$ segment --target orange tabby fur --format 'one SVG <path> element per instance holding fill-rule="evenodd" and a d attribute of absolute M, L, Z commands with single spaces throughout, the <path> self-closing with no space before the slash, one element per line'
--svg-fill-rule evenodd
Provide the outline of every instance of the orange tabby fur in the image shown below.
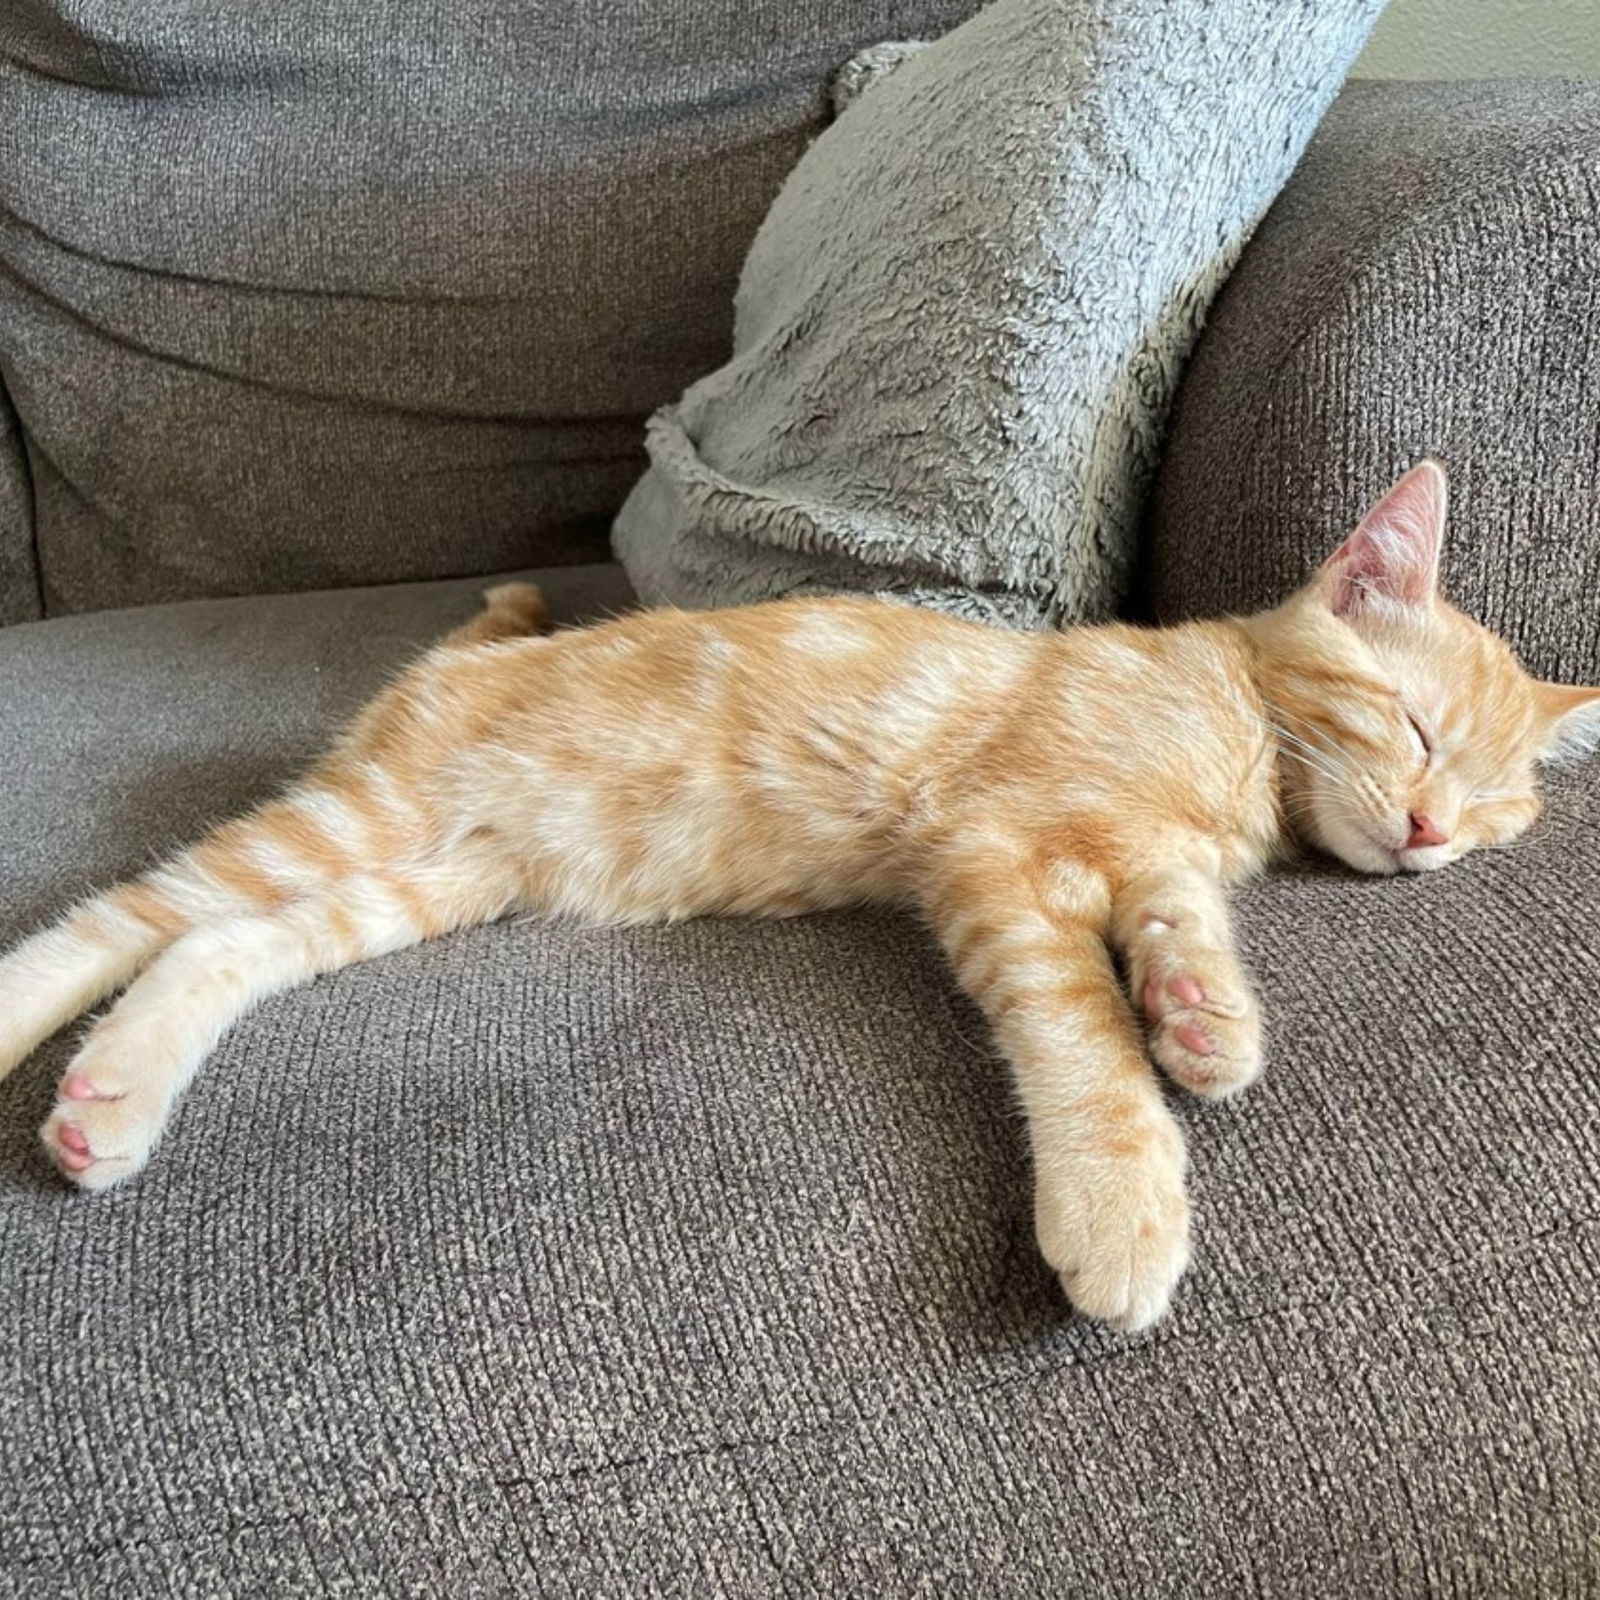
<path fill-rule="evenodd" d="M 1538 811 L 1532 766 L 1548 750 L 1592 744 L 1600 692 L 1534 684 L 1493 637 L 1434 597 L 1444 477 L 1428 463 L 1397 484 L 1308 588 L 1265 615 L 1145 631 L 1124 625 L 1019 635 L 867 599 L 807 599 L 714 613 L 651 612 L 545 638 L 543 601 L 525 584 L 489 591 L 487 610 L 408 670 L 292 792 L 225 826 L 169 865 L 81 906 L 0 961 L 0 1075 L 66 1022 L 124 984 L 128 993 L 88 1032 L 43 1135 L 58 1168 L 84 1189 L 106 1188 L 144 1165 L 178 1096 L 223 1031 L 257 999 L 321 973 L 521 908 L 624 923 L 717 913 L 783 915 L 877 900 L 920 908 L 1013 1066 L 1033 1145 L 1038 1243 L 1080 1310 L 1130 1329 L 1159 1317 L 1189 1256 L 1184 1143 L 1148 1061 L 1197 1094 L 1231 1094 L 1261 1070 L 1260 1012 L 1231 942 L 1224 889 L 1304 838 L 1369 871 L 1421 870 L 1520 833 Z"/>

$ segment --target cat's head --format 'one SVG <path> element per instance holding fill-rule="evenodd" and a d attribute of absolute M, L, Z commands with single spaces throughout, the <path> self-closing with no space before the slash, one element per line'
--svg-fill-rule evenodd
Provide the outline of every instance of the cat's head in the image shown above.
<path fill-rule="evenodd" d="M 1396 482 L 1307 585 L 1283 605 L 1250 621 L 1262 654 L 1261 687 L 1279 731 L 1285 808 L 1298 836 L 1366 873 L 1433 870 L 1478 847 L 1508 843 L 1524 832 L 1539 814 L 1538 764 L 1582 757 L 1600 744 L 1600 691 L 1541 682 L 1526 674 L 1504 642 L 1440 598 L 1436 582 L 1448 494 L 1445 473 L 1428 460 Z"/>

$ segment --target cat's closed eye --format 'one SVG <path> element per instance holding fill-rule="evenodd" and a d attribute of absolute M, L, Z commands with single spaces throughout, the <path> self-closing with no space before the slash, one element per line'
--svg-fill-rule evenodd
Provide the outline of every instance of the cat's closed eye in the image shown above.
<path fill-rule="evenodd" d="M 1434 747 L 1433 741 L 1421 719 L 1414 712 L 1406 711 L 1406 718 L 1415 744 L 1419 765 L 1423 767 L 1429 766 L 1432 762 Z"/>

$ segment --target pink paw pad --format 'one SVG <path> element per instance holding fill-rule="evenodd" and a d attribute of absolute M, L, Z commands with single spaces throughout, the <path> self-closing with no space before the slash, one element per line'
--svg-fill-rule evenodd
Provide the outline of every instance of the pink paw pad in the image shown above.
<path fill-rule="evenodd" d="M 1175 1028 L 1173 1036 L 1179 1044 L 1193 1053 L 1202 1056 L 1209 1056 L 1215 1052 L 1216 1044 L 1210 1035 L 1197 1025 L 1190 1023 L 1184 1023 Z"/>
<path fill-rule="evenodd" d="M 94 1100 L 104 1098 L 93 1083 L 87 1076 L 79 1074 L 70 1074 L 61 1081 L 60 1093 L 64 1098 L 81 1101 Z"/>
<path fill-rule="evenodd" d="M 1205 993 L 1199 982 L 1191 976 L 1185 974 L 1173 979 L 1168 987 L 1171 995 L 1183 1005 L 1189 1007 L 1200 1005 L 1204 1001 Z"/>
<path fill-rule="evenodd" d="M 56 1154 L 60 1166 L 70 1173 L 79 1173 L 93 1165 L 95 1158 L 88 1146 L 86 1138 L 80 1130 L 64 1124 L 57 1132 L 58 1147 Z"/>
<path fill-rule="evenodd" d="M 1199 982 L 1191 976 L 1182 974 L 1167 983 L 1164 995 L 1158 978 L 1152 976 L 1146 983 L 1141 994 L 1141 1004 L 1148 1019 L 1153 1022 L 1160 1021 L 1169 1008 L 1167 997 L 1186 1009 L 1201 1005 L 1205 999 L 1205 991 Z"/>

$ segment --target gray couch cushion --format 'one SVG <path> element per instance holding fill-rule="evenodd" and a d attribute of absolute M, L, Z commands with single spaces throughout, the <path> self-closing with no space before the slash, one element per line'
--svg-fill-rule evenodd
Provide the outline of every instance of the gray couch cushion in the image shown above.
<path fill-rule="evenodd" d="M 974 0 L 638 0 L 603 6 L 293 0 L 220 12 L 182 0 L 152 0 L 133 8 L 12 0 L 0 7 L 0 368 L 29 436 L 31 512 L 0 486 L 0 621 L 57 612 L 191 596 L 432 577 L 605 554 L 605 525 L 642 467 L 642 417 L 726 355 L 738 263 L 782 178 L 825 117 L 827 77 L 859 47 L 892 32 L 941 33 L 974 9 Z"/>
<path fill-rule="evenodd" d="M 1397 472 L 1429 453 L 1447 463 L 1453 488 L 1444 572 L 1454 597 L 1513 643 L 1538 673 L 1600 683 L 1600 436 L 1600 161 L 1600 83 L 1352 84 L 1334 105 L 1290 185 L 1265 220 L 1218 300 L 1179 394 L 1158 483 L 1143 589 L 1153 608 L 1167 618 L 1255 607 L 1299 583 Z"/>
<path fill-rule="evenodd" d="M 980 1024 L 913 923 L 876 913 L 623 931 L 511 921 L 337 975 L 267 1005 L 230 1035 L 137 1184 L 95 1200 L 67 1192 L 33 1144 L 68 1044 L 59 1040 L 0 1090 L 0 1594 L 533 1594 L 1370 1595 L 1588 1593 L 1600 1582 L 1600 1222 L 1594 996 L 1600 989 L 1600 767 L 1569 777 L 1528 846 L 1405 883 L 1296 873 L 1248 894 L 1240 920 L 1275 1022 L 1275 1068 L 1236 1106 L 1185 1104 L 1200 1219 L 1198 1259 L 1169 1323 L 1140 1343 L 1073 1322 L 1033 1249 L 1021 1130 Z M 0 795 L 2 900 L 16 926 L 252 795 L 302 757 L 403 652 L 464 613 L 465 585 L 186 606 L 23 626 L 0 637 Z"/>

